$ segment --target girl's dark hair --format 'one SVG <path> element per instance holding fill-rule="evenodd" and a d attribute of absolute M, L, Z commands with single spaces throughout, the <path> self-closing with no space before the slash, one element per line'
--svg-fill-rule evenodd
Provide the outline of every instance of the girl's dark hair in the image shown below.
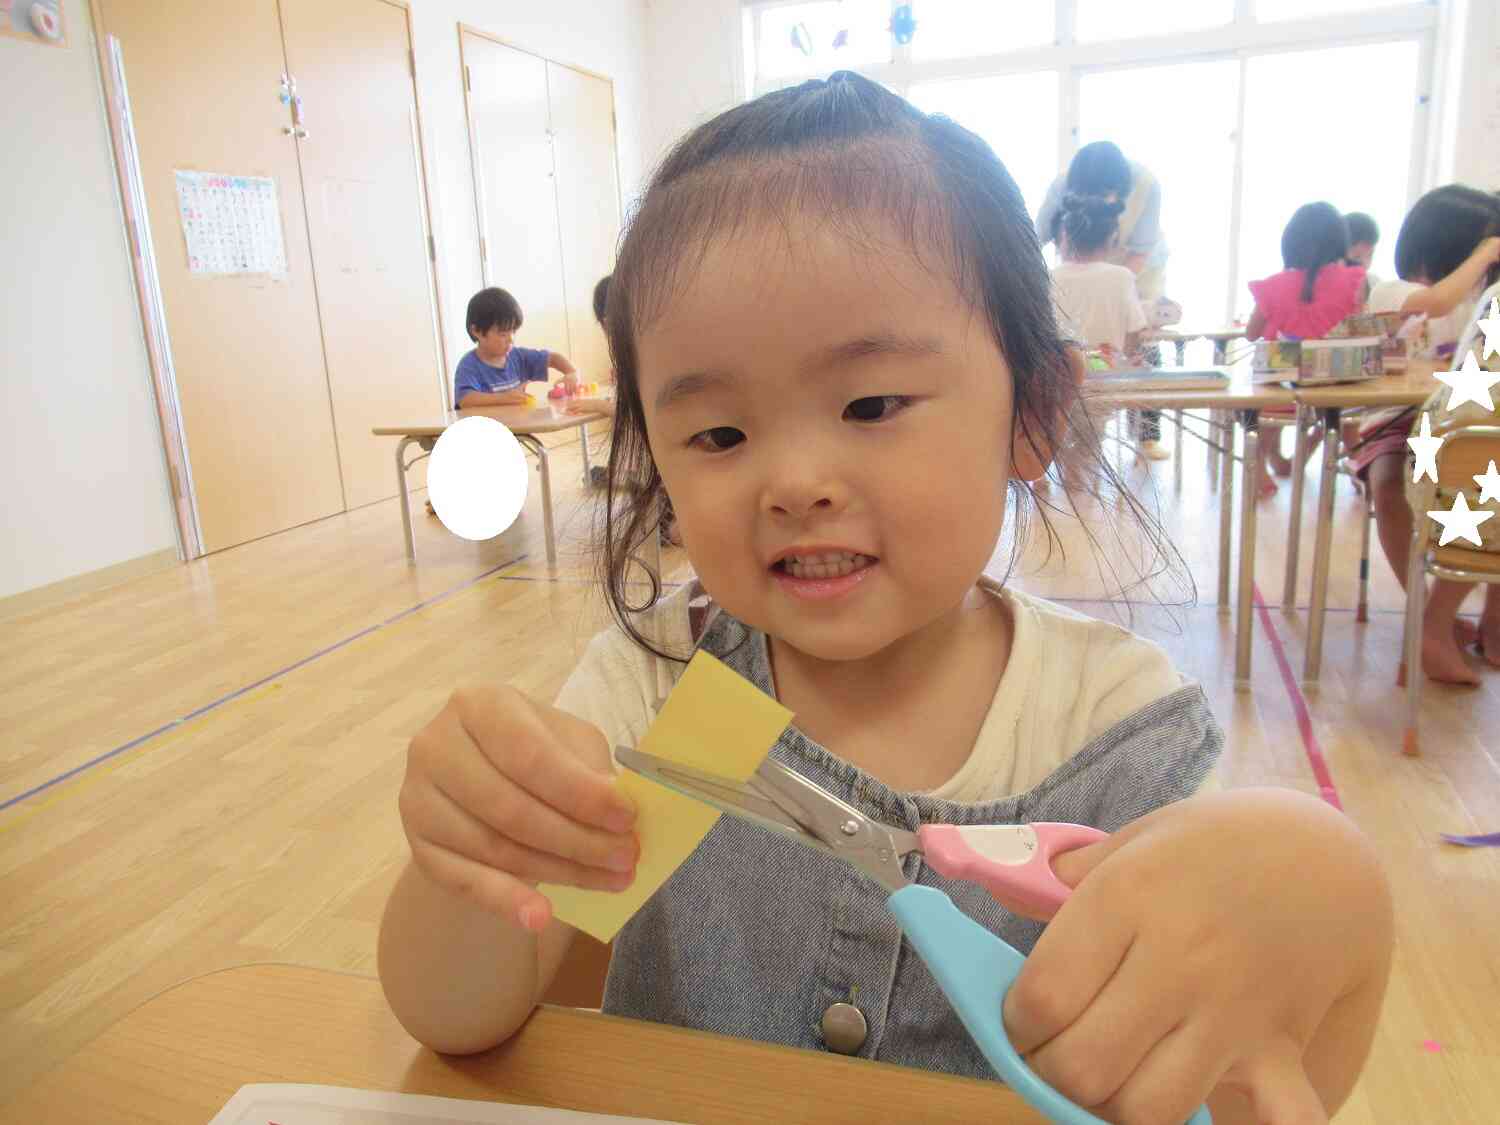
<path fill-rule="evenodd" d="M 1369 214 L 1358 212 L 1351 212 L 1344 215 L 1348 235 L 1349 245 L 1352 246 L 1363 243 L 1367 243 L 1373 246 L 1378 243 L 1380 235 L 1378 226 L 1373 218 Z"/>
<path fill-rule="evenodd" d="M 1079 149 L 1070 164 L 1066 181 L 1066 190 L 1080 194 L 1104 196 L 1114 192 L 1123 203 L 1131 192 L 1133 180 L 1131 166 L 1118 146 L 1108 140 L 1088 144 Z"/>
<path fill-rule="evenodd" d="M 633 642 L 667 660 L 685 656 L 660 650 L 642 634 L 634 617 L 660 598 L 660 576 L 645 568 L 651 592 L 643 604 L 632 604 L 627 577 L 634 554 L 657 530 L 667 497 L 650 448 L 641 397 L 637 337 L 692 280 L 712 244 L 757 228 L 762 221 L 785 224 L 794 213 L 815 216 L 843 236 L 873 246 L 871 220 L 893 223 L 920 262 L 951 279 L 987 323 L 1013 377 L 1013 443 L 1030 439 L 1036 448 L 1060 449 L 1065 411 L 1078 434 L 1096 435 L 1075 394 L 1074 356 L 1058 330 L 1048 272 L 1022 196 L 1001 162 L 980 138 L 943 116 L 925 114 L 877 83 L 849 71 L 761 96 L 718 115 L 680 140 L 657 169 L 622 235 L 609 293 L 606 326 L 617 383 L 616 412 L 596 561 L 610 612 Z M 1139 515 L 1157 559 L 1174 552 L 1155 521 L 1123 487 L 1118 501 Z M 1024 538 L 1031 489 L 1024 481 L 1010 481 L 1016 508 L 1012 568 Z M 1061 547 L 1041 504 L 1037 506 L 1051 543 Z M 1104 457 L 1097 458 L 1106 477 L 1119 486 Z"/>
<path fill-rule="evenodd" d="M 1304 270 L 1304 282 L 1300 297 L 1304 304 L 1312 300 L 1317 273 L 1323 266 L 1344 260 L 1349 244 L 1348 231 L 1342 214 L 1328 202 L 1314 202 L 1299 207 L 1285 228 L 1281 240 L 1281 251 L 1284 268 Z"/>
<path fill-rule="evenodd" d="M 1065 236 L 1069 252 L 1087 254 L 1107 246 L 1119 230 L 1119 215 L 1124 211 L 1123 201 L 1102 196 L 1081 194 L 1070 191 L 1064 195 L 1059 213 L 1061 229 Z"/>
<path fill-rule="evenodd" d="M 1453 184 L 1433 189 L 1420 198 L 1404 218 L 1395 246 L 1395 263 L 1398 276 L 1407 281 L 1424 275 L 1430 282 L 1437 282 L 1459 268 L 1484 238 L 1500 234 L 1500 199 L 1496 195 L 1462 185 Z M 1485 285 L 1493 284 L 1497 270 L 1492 268 L 1485 280 Z"/>
<path fill-rule="evenodd" d="M 592 300 L 593 311 L 596 319 L 601 325 L 605 325 L 608 294 L 611 281 L 611 275 L 606 275 L 597 282 L 593 291 Z"/>
<path fill-rule="evenodd" d="M 504 331 L 513 331 L 519 329 L 524 321 L 518 301 L 510 293 L 500 288 L 492 287 L 477 292 L 468 303 L 465 321 L 470 338 L 477 341 L 478 335 L 496 327 Z"/>

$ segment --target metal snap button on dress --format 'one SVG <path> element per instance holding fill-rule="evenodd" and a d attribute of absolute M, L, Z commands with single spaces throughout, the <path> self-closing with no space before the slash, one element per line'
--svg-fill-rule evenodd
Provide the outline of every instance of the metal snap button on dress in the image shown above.
<path fill-rule="evenodd" d="M 851 1004 L 840 1002 L 830 1006 L 824 1014 L 821 1023 L 822 1034 L 826 1045 L 831 1050 L 840 1054 L 851 1055 L 857 1052 L 863 1044 L 867 1035 L 867 1022 L 859 1009 Z"/>

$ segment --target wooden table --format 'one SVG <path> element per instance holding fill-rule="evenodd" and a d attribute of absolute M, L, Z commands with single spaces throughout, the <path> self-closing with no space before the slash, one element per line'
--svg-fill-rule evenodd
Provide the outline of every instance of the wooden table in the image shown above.
<path fill-rule="evenodd" d="M 537 459 L 541 478 L 544 533 L 548 565 L 556 566 L 556 556 L 548 451 L 537 435 L 557 432 L 577 427 L 580 431 L 584 480 L 590 475 L 587 423 L 607 419 L 607 414 L 571 414 L 548 401 L 536 406 L 487 407 L 458 412 L 458 417 L 485 416 L 501 421 Z M 408 563 L 415 563 L 415 540 L 407 482 L 408 470 L 427 456 L 450 422 L 372 428 L 372 433 L 378 436 L 400 436 L 396 451 L 397 480 Z M 424 452 L 409 462 L 404 457 L 407 446 L 418 444 Z"/>
<path fill-rule="evenodd" d="M 1036 1125 L 1043 1120 L 1004 1085 L 612 1017 L 579 1009 L 541 1007 L 508 1043 L 475 1057 L 444 1057 L 420 1046 L 399 1026 L 374 978 L 285 965 L 252 965 L 199 976 L 154 997 L 87 1044 L 0 1110 L 3 1121 L 72 1125 L 131 1122 L 143 1125 L 205 1125 L 242 1084 L 309 1083 L 535 1105 L 710 1125 L 806 1123 L 810 1125 L 908 1125 L 913 1121 L 981 1121 L 1002 1125 Z"/>
<path fill-rule="evenodd" d="M 1261 411 L 1266 408 L 1295 406 L 1296 398 L 1290 390 L 1275 384 L 1253 384 L 1248 361 L 1229 366 L 1229 386 L 1216 390 L 1134 391 L 1120 385 L 1101 391 L 1084 390 L 1089 402 L 1106 407 L 1178 411 L 1179 447 L 1182 428 L 1180 411 L 1196 409 L 1227 413 L 1243 430 L 1239 576 L 1235 617 L 1236 647 L 1235 674 L 1237 690 L 1247 690 L 1250 686 L 1252 649 L 1257 485 L 1261 459 L 1258 432 Z M 1228 613 L 1230 594 L 1230 565 L 1232 554 L 1234 429 L 1230 425 L 1223 445 L 1208 443 L 1224 459 L 1220 478 L 1220 532 L 1218 602 L 1221 612 Z"/>
<path fill-rule="evenodd" d="M 1302 388 L 1295 391 L 1299 409 L 1298 444 L 1294 466 L 1291 522 L 1288 540 L 1284 609 L 1294 607 L 1303 484 L 1301 466 L 1306 447 L 1308 427 L 1302 423 L 1315 415 L 1322 423 L 1324 434 L 1322 471 L 1320 477 L 1308 636 L 1303 681 L 1313 687 L 1319 681 L 1333 529 L 1333 505 L 1337 484 L 1340 420 L 1345 409 L 1419 406 L 1441 385 L 1432 375 L 1440 367 L 1437 361 L 1412 361 L 1405 372 L 1354 383 Z"/>

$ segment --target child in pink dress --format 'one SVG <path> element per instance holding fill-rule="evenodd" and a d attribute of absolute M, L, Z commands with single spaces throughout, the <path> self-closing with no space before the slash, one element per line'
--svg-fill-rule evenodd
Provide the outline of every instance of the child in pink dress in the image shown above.
<path fill-rule="evenodd" d="M 1248 284 L 1257 303 L 1246 328 L 1249 339 L 1320 339 L 1344 318 L 1360 310 L 1366 269 L 1345 263 L 1349 237 L 1344 216 L 1328 202 L 1314 202 L 1298 208 L 1284 230 L 1281 242 L 1284 271 Z M 1289 476 L 1292 464 L 1281 450 L 1279 440 L 1268 444 L 1259 487 L 1262 498 L 1275 493 L 1277 487 L 1267 471 L 1267 465 L 1279 476 Z M 1306 452 L 1310 457 L 1313 447 L 1310 441 Z"/>

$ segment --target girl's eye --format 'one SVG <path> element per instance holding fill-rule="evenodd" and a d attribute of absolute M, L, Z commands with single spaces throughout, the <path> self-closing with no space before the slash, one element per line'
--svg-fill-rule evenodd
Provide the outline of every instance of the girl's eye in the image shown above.
<path fill-rule="evenodd" d="M 696 433 L 689 441 L 689 446 L 698 448 L 708 452 L 723 452 L 744 440 L 745 436 L 742 431 L 732 427 L 717 427 Z"/>
<path fill-rule="evenodd" d="M 845 411 L 845 417 L 858 422 L 876 422 L 886 420 L 908 407 L 912 401 L 908 396 L 894 395 L 885 395 L 862 398 L 849 404 Z"/>

